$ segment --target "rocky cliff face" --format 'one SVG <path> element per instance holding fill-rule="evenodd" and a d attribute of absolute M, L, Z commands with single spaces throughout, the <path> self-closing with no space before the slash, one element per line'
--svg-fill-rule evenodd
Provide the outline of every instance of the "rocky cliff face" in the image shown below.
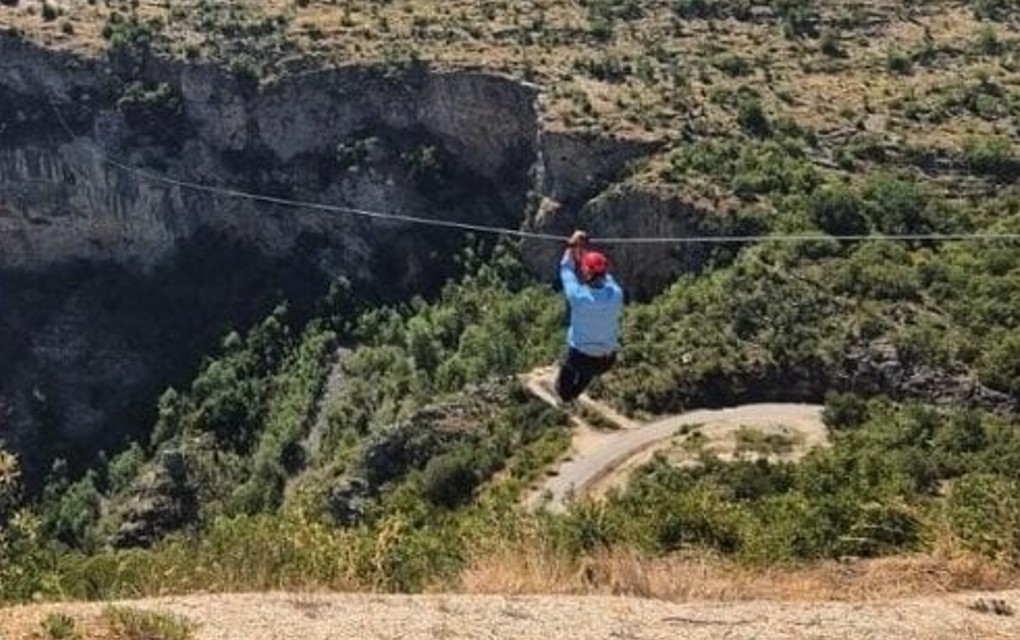
<path fill-rule="evenodd" d="M 469 73 L 430 74 L 413 68 L 390 75 L 374 69 L 336 69 L 291 77 L 258 87 L 215 67 L 154 60 L 106 64 L 43 51 L 7 36 L 0 40 L 0 126 L 3 132 L 0 163 L 0 266 L 38 269 L 75 259 L 135 262 L 146 268 L 166 259 L 182 240 L 207 227 L 226 229 L 271 254 L 288 254 L 303 233 L 330 238 L 332 270 L 370 274 L 366 269 L 381 240 L 408 234 L 407 228 L 367 223 L 362 219 L 218 197 L 141 178 L 104 163 L 97 149 L 130 164 L 178 179 L 231 188 L 248 188 L 272 195 L 384 211 L 512 226 L 521 210 L 537 135 L 532 91 L 499 77 Z M 63 129 L 61 116 L 78 138 Z"/>
<path fill-rule="evenodd" d="M 664 289 L 681 273 L 697 272 L 703 268 L 715 248 L 709 245 L 696 243 L 599 243 L 598 238 L 681 238 L 740 234 L 753 232 L 761 221 L 741 216 L 738 209 L 712 205 L 658 190 L 654 187 L 623 183 L 611 186 L 578 206 L 566 207 L 548 198 L 540 204 L 533 222 L 537 227 L 567 233 L 573 228 L 588 229 L 593 236 L 595 247 L 606 252 L 610 258 L 612 271 L 631 297 L 645 299 Z M 532 242 L 528 252 L 531 268 L 551 273 L 564 247 L 542 242 Z"/>
<path fill-rule="evenodd" d="M 302 73 L 262 83 L 214 66 L 161 59 L 129 48 L 99 61 L 51 51 L 9 35 L 0 35 L 0 439 L 26 455 L 29 469 L 56 455 L 74 456 L 117 446 L 125 435 L 144 436 L 156 393 L 169 382 L 186 379 L 197 358 L 212 346 L 228 325 L 243 325 L 280 299 L 312 300 L 330 279 L 342 275 L 390 298 L 428 289 L 450 275 L 463 233 L 285 206 L 184 188 L 116 167 L 108 158 L 175 180 L 313 202 L 511 228 L 527 224 L 544 231 L 567 232 L 576 224 L 587 224 L 597 233 L 651 234 L 712 228 L 696 205 L 635 190 L 602 192 L 650 145 L 586 135 L 540 131 L 536 89 L 503 77 L 475 72 L 431 72 L 425 69 L 343 68 Z M 700 252 L 618 253 L 613 256 L 631 287 L 646 292 L 667 283 L 675 271 L 698 265 Z M 558 247 L 543 243 L 531 252 L 531 265 L 538 274 L 552 275 Z M 545 204 L 528 214 L 528 202 Z"/>
<path fill-rule="evenodd" d="M 306 300 L 321 294 L 328 280 L 341 275 L 392 298 L 434 286 L 452 272 L 452 259 L 464 238 L 458 234 L 331 213 L 290 208 L 185 189 L 124 171 L 104 161 L 106 156 L 153 173 L 212 186 L 367 209 L 511 227 L 519 225 L 537 140 L 534 91 L 497 76 L 472 73 L 428 73 L 423 70 L 338 69 L 293 76 L 260 86 L 217 67 L 162 60 L 129 50 L 107 60 L 81 59 L 0 35 L 0 427 L 0 438 L 26 456 L 27 468 L 36 470 L 54 455 L 75 456 L 117 446 L 125 435 L 144 436 L 155 394 L 170 381 L 180 380 L 230 323 L 238 326 L 263 313 L 279 298 Z"/>

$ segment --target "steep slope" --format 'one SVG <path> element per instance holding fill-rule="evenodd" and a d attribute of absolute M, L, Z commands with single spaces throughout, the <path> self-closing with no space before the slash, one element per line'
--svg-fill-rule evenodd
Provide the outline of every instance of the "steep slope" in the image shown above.
<path fill-rule="evenodd" d="M 582 203 L 599 191 L 595 181 L 615 178 L 625 162 L 647 149 L 624 140 L 563 134 L 542 135 L 535 87 L 490 72 L 356 66 L 291 74 L 261 83 L 218 66 L 163 58 L 142 44 L 126 44 L 99 58 L 52 50 L 5 31 L 0 38 L 0 250 L 0 295 L 11 302 L 0 307 L 0 350 L 6 365 L 0 372 L 0 398 L 5 442 L 23 455 L 31 478 L 55 456 L 84 461 L 100 449 L 117 449 L 126 437 L 145 438 L 154 398 L 165 385 L 180 382 L 229 327 L 244 326 L 285 298 L 301 312 L 338 277 L 353 282 L 358 296 L 392 300 L 432 291 L 457 270 L 455 259 L 466 239 L 463 233 L 231 197 L 180 186 L 179 182 L 372 211 L 515 229 L 526 222 L 529 194 L 547 191 L 564 201 Z M 672 261 L 646 267 L 634 262 L 633 277 L 657 288 L 677 269 L 697 268 L 698 263 Z M 547 230 L 568 229 L 572 220 L 563 215 L 543 222 Z M 679 223 L 695 214 L 682 206 L 672 215 Z M 547 256 L 537 250 L 533 265 Z M 150 179 L 145 172 L 172 180 Z"/>
<path fill-rule="evenodd" d="M 0 37 L 0 108 L 4 131 L 0 153 L 0 259 L 4 365 L 0 375 L 4 440 L 25 456 L 30 473 L 52 456 L 80 456 L 117 447 L 125 435 L 142 436 L 152 420 L 151 403 L 161 389 L 189 371 L 231 324 L 244 326 L 285 296 L 299 308 L 325 292 L 329 281 L 343 275 L 361 291 L 392 300 L 411 291 L 428 292 L 450 275 L 464 236 L 213 196 L 152 181 L 104 163 L 102 153 L 152 171 L 203 184 L 249 189 L 265 194 L 509 227 L 520 225 L 529 168 L 533 162 L 536 119 L 529 90 L 496 77 L 471 73 L 387 75 L 363 68 L 286 79 L 252 92 L 233 76 L 213 67 L 147 59 L 137 67 L 55 53 L 4 35 Z M 479 113 L 495 116 L 501 129 L 485 124 Z"/>
<path fill-rule="evenodd" d="M 182 381 L 228 325 L 245 326 L 283 297 L 299 303 L 314 297 L 338 274 L 392 298 L 430 290 L 452 272 L 463 235 L 219 197 L 141 178 L 103 163 L 93 147 L 143 169 L 204 184 L 374 210 L 560 233 L 581 225 L 601 236 L 692 236 L 765 232 L 784 217 L 783 228 L 802 228 L 800 199 L 828 182 L 856 182 L 875 169 L 902 170 L 952 204 L 987 200 L 1018 175 L 1014 129 L 1019 117 L 1015 6 L 999 0 L 911 3 L 730 0 L 709 3 L 635 0 L 629 2 L 433 3 L 408 0 L 370 7 L 321 3 L 136 5 L 129 2 L 40 4 L 26 0 L 0 9 L 0 294 L 18 304 L 2 306 L 0 405 L 6 441 L 25 455 L 33 472 L 53 457 L 117 447 L 125 435 L 142 436 L 154 416 L 144 409 L 163 385 Z M 617 247 L 614 263 L 632 294 L 644 299 L 738 249 L 682 244 Z M 529 242 L 525 259 L 534 275 L 548 277 L 558 246 Z M 98 299 L 97 291 L 126 287 L 132 282 L 141 306 Z M 860 229 L 860 223 L 832 218 L 817 225 L 826 232 Z M 190 262 L 221 276 L 197 286 Z M 168 308 L 193 311 L 164 324 Z M 911 222 L 892 220 L 876 229 L 888 232 Z M 82 275 L 82 259 L 103 273 Z M 66 334 L 84 338 L 61 349 Z M 908 230 L 946 229 L 943 222 Z"/>

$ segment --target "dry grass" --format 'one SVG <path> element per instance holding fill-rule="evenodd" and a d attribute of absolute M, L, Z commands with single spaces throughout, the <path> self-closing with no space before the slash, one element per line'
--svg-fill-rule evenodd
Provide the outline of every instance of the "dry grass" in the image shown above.
<path fill-rule="evenodd" d="M 765 567 L 746 566 L 711 555 L 701 555 L 649 558 L 633 551 L 622 550 L 606 551 L 574 562 L 560 556 L 519 549 L 506 549 L 478 556 L 462 577 L 460 590 L 466 593 L 625 595 L 677 601 L 707 600 L 716 601 L 772 600 L 785 601 L 863 601 L 949 593 L 968 590 L 994 591 L 1020 586 L 1020 574 L 1015 568 L 949 548 L 930 553 L 890 558 Z"/>
<path fill-rule="evenodd" d="M 124 640 L 187 640 L 192 637 L 196 625 L 187 619 L 171 613 L 162 613 L 121 606 L 109 606 L 102 613 L 104 623 L 113 637 Z"/>
<path fill-rule="evenodd" d="M 48 604 L 37 607 L 14 607 L 0 610 L 0 631 L 14 633 L 13 637 L 28 640 L 191 640 L 198 626 L 190 620 L 174 613 L 154 611 L 127 606 L 88 607 L 83 608 L 74 604 Z"/>

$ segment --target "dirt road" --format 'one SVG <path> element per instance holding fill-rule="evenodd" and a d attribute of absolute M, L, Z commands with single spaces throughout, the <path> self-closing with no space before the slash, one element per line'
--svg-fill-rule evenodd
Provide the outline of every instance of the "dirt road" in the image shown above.
<path fill-rule="evenodd" d="M 622 482 L 617 471 L 633 469 L 633 459 L 643 456 L 647 458 L 654 448 L 669 441 L 683 429 L 696 427 L 703 440 L 702 445 L 724 456 L 733 454 L 735 435 L 743 427 L 755 428 L 765 434 L 782 432 L 794 435 L 796 443 L 790 457 L 797 457 L 814 447 L 827 445 L 827 430 L 822 421 L 822 407 L 818 405 L 796 404 L 754 404 L 722 409 L 693 411 L 679 415 L 664 417 L 649 423 L 642 423 L 623 417 L 597 402 L 583 397 L 581 404 L 586 412 L 596 412 L 603 420 L 618 426 L 614 431 L 598 430 L 582 417 L 574 417 L 575 434 L 571 452 L 550 474 L 539 489 L 528 496 L 526 502 L 533 508 L 544 508 L 554 512 L 563 511 L 572 499 L 589 494 L 610 484 Z M 528 390 L 545 401 L 557 406 L 558 402 L 548 387 L 552 370 L 540 369 L 521 378 Z"/>

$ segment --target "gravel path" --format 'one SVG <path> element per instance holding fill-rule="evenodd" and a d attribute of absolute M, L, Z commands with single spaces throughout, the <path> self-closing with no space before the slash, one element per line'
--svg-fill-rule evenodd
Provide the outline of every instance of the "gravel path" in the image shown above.
<path fill-rule="evenodd" d="M 823 444 L 826 439 L 826 431 L 821 419 L 822 406 L 791 404 L 756 404 L 716 410 L 699 410 L 667 418 L 636 429 L 615 433 L 605 439 L 601 446 L 586 455 L 574 456 L 559 467 L 556 475 L 547 479 L 538 500 L 548 500 L 545 507 L 553 511 L 563 511 L 571 498 L 586 494 L 593 485 L 635 456 L 653 446 L 674 436 L 682 427 L 700 425 L 700 430 L 711 441 L 717 441 L 730 436 L 742 426 L 765 428 L 780 425 L 793 426 L 804 438 L 804 448 Z"/>
<path fill-rule="evenodd" d="M 800 602 L 673 603 L 624 597 L 439 595 L 417 596 L 386 596 L 362 594 L 301 594 L 199 595 L 146 600 L 119 604 L 182 615 L 199 625 L 193 640 L 301 640 L 440 639 L 451 638 L 533 640 L 676 640 L 787 640 L 951 640 L 1020 638 L 1020 618 L 975 610 L 977 602 L 1002 602 L 1007 610 L 1020 606 L 1020 590 L 993 594 L 965 594 L 875 602 Z M 38 631 L 46 614 L 57 611 L 73 616 L 80 624 L 98 616 L 104 604 L 57 604 L 0 609 L 0 638 L 20 640 Z"/>
<path fill-rule="evenodd" d="M 581 418 L 574 417 L 575 436 L 571 453 L 544 482 L 541 488 L 527 497 L 526 502 L 531 508 L 544 508 L 553 512 L 563 512 L 572 499 L 589 494 L 598 484 L 637 456 L 660 444 L 668 441 L 684 427 L 697 426 L 708 444 L 732 441 L 735 433 L 743 426 L 766 430 L 788 427 L 802 438 L 797 445 L 797 455 L 827 443 L 827 431 L 822 421 L 822 406 L 816 405 L 785 403 L 754 404 L 714 410 L 697 410 L 647 423 L 636 422 L 613 412 L 607 414 L 602 405 L 585 397 L 581 401 L 589 411 L 597 411 L 605 418 L 621 427 L 618 431 L 592 433 L 591 427 Z M 558 406 L 558 400 L 546 387 L 552 374 L 550 369 L 541 369 L 522 377 L 525 387 L 545 402 Z"/>

